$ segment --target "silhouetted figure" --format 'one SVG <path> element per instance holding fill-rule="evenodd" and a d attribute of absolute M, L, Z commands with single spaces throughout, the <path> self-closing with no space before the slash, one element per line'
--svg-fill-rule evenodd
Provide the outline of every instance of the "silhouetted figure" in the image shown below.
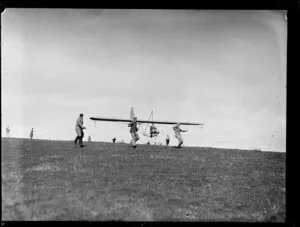
<path fill-rule="evenodd" d="M 149 142 L 148 140 L 147 145 L 150 145 L 150 141 Z"/>
<path fill-rule="evenodd" d="M 91 142 L 91 136 L 88 137 L 88 142 Z"/>
<path fill-rule="evenodd" d="M 114 138 L 112 140 L 114 144 L 116 142 L 116 138 Z"/>
<path fill-rule="evenodd" d="M 10 135 L 10 130 L 9 126 L 7 126 L 6 131 L 7 137 L 11 136 Z"/>
<path fill-rule="evenodd" d="M 32 139 L 33 139 L 34 128 L 32 128 L 29 136 L 31 140 Z"/>
<path fill-rule="evenodd" d="M 168 146 L 170 141 L 170 138 L 168 134 L 166 137 L 166 146 Z"/>
<path fill-rule="evenodd" d="M 79 143 L 80 147 L 84 147 L 83 143 L 82 141 L 84 136 L 83 129 L 85 129 L 87 128 L 83 126 L 83 116 L 85 115 L 81 114 L 80 114 L 78 119 L 76 121 L 75 132 L 76 130 L 77 136 L 75 139 L 74 143 L 77 145 L 77 141 L 79 140 Z"/>

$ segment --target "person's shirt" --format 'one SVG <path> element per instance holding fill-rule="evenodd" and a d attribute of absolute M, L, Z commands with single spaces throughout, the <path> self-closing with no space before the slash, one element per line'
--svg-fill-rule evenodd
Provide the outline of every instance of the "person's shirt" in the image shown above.
<path fill-rule="evenodd" d="M 173 127 L 173 129 L 175 132 L 176 133 L 180 133 L 182 131 L 179 126 L 177 126 L 177 125 Z"/>
<path fill-rule="evenodd" d="M 81 117 L 79 117 L 76 122 L 76 126 L 79 126 L 82 130 L 83 126 L 83 118 Z"/>
<path fill-rule="evenodd" d="M 137 126 L 137 122 L 135 121 L 133 121 L 128 124 L 128 125 L 130 128 L 130 132 L 132 133 L 133 132 L 137 132 L 138 130 Z"/>

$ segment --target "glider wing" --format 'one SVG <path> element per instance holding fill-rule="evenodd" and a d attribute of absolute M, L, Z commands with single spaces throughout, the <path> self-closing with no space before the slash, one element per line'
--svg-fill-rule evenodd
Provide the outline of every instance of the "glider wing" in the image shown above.
<path fill-rule="evenodd" d="M 90 117 L 91 120 L 97 121 L 101 121 L 118 122 L 130 122 L 133 120 L 129 119 L 125 119 L 111 118 L 106 118 Z M 157 121 L 141 120 L 137 120 L 138 123 L 142 123 L 165 124 L 177 124 L 178 122 L 173 121 Z M 203 125 L 203 123 L 199 123 L 183 122 L 179 122 L 182 125 Z"/>

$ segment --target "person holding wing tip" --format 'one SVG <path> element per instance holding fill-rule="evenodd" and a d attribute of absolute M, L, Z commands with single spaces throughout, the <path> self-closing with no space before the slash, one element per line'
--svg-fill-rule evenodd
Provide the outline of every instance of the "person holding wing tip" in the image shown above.
<path fill-rule="evenodd" d="M 83 116 L 85 116 L 81 113 L 79 116 L 79 117 L 76 121 L 75 130 L 77 134 L 77 137 L 76 137 L 74 142 L 77 146 L 77 142 L 79 139 L 79 143 L 80 147 L 84 147 L 83 143 L 82 141 L 84 136 L 83 129 L 87 129 L 85 128 L 87 127 L 83 126 Z"/>
<path fill-rule="evenodd" d="M 178 123 L 173 127 L 173 129 L 175 133 L 175 138 L 177 138 L 179 142 L 178 146 L 176 147 L 180 148 L 182 147 L 183 141 L 182 137 L 181 132 L 186 132 L 189 130 L 184 130 L 180 129 L 180 125 L 182 124 Z"/>
<path fill-rule="evenodd" d="M 134 117 L 130 123 L 129 122 L 128 127 L 130 127 L 130 132 L 132 137 L 131 144 L 132 144 L 135 149 L 136 147 L 136 141 L 138 141 L 140 139 L 138 134 L 137 131 L 138 131 L 137 124 L 137 117 Z"/>

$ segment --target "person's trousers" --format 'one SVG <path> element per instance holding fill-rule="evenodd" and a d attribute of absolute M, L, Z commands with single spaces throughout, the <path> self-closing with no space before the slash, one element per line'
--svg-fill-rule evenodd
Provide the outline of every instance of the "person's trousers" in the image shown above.
<path fill-rule="evenodd" d="M 138 141 L 140 139 L 138 134 L 136 133 L 138 132 L 131 132 L 132 140 L 131 141 L 132 145 L 136 145 L 136 141 Z"/>
<path fill-rule="evenodd" d="M 83 142 L 82 142 L 84 135 L 84 133 L 82 129 L 80 129 L 80 132 L 77 128 L 76 130 L 77 134 L 77 138 L 76 136 L 74 143 L 75 142 L 76 144 L 79 139 L 79 145 L 83 145 Z"/>
<path fill-rule="evenodd" d="M 182 137 L 180 133 L 175 133 L 175 137 L 178 139 L 180 146 L 183 142 Z"/>

